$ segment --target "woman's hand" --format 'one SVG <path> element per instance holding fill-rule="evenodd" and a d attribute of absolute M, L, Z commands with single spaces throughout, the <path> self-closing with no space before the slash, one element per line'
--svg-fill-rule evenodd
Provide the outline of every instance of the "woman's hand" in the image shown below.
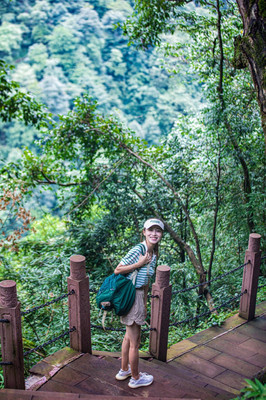
<path fill-rule="evenodd" d="M 136 269 L 140 268 L 147 264 L 151 262 L 152 258 L 152 256 L 150 253 L 146 252 L 145 256 L 141 255 L 140 254 L 139 258 L 138 262 L 130 265 L 124 265 L 120 264 L 115 268 L 114 272 L 116 275 L 119 274 L 126 274 L 132 272 Z"/>
<path fill-rule="evenodd" d="M 145 252 L 147 253 L 143 256 L 144 255 L 140 255 L 139 258 L 138 263 L 140 267 L 141 267 L 151 262 L 152 260 L 152 256 L 149 252 Z"/>

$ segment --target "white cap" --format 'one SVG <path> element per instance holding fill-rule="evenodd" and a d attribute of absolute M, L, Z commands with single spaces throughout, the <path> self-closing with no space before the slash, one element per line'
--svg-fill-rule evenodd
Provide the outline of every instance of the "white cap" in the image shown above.
<path fill-rule="evenodd" d="M 149 229 L 150 227 L 155 225 L 160 227 L 163 231 L 164 230 L 164 226 L 163 222 L 158 219 L 152 218 L 153 219 L 149 219 L 145 222 L 144 227 L 144 228 Z"/>

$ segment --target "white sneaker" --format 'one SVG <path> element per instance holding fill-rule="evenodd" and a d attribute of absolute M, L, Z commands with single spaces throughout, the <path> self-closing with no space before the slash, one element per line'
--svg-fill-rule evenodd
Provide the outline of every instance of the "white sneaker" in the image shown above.
<path fill-rule="evenodd" d="M 153 376 L 146 373 L 141 373 L 140 371 L 139 375 L 139 379 L 137 379 L 137 380 L 132 377 L 128 385 L 131 388 L 136 388 L 144 386 L 148 386 L 152 384 L 154 378 L 153 377 Z"/>
<path fill-rule="evenodd" d="M 129 364 L 127 372 L 125 371 L 121 369 L 120 369 L 118 373 L 117 373 L 115 378 L 118 380 L 124 380 L 131 376 L 131 369 Z"/>

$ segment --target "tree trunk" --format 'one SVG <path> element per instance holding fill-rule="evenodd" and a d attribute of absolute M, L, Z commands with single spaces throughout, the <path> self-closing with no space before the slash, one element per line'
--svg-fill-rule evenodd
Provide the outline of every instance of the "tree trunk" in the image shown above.
<path fill-rule="evenodd" d="M 265 3 L 260 0 L 237 0 L 238 7 L 242 18 L 244 31 L 242 39 L 238 38 L 238 48 L 243 54 L 249 68 L 256 90 L 258 103 L 260 108 L 262 123 L 265 139 L 265 145 L 266 143 L 266 87 L 265 83 L 266 77 L 266 53 L 265 49 L 266 37 L 266 10 Z"/>
<path fill-rule="evenodd" d="M 187 254 L 198 275 L 199 275 L 199 282 L 201 283 L 206 282 L 206 272 L 203 267 L 202 263 L 197 259 L 194 252 L 190 246 L 180 238 L 167 222 L 163 220 L 162 216 L 157 214 L 157 215 L 164 223 L 166 231 L 167 231 L 175 242 L 182 247 L 183 247 Z M 215 307 L 212 296 L 208 288 L 208 284 L 200 286 L 199 290 L 199 294 L 205 296 L 209 308 L 211 311 Z"/>

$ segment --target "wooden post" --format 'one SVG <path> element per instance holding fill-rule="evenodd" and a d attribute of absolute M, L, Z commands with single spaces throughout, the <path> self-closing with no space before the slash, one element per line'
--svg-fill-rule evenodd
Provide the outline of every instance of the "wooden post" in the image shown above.
<path fill-rule="evenodd" d="M 85 257 L 80 255 L 74 255 L 70 257 L 70 277 L 68 277 L 68 291 L 74 290 L 75 294 L 68 296 L 69 314 L 69 324 L 70 328 L 74 327 L 77 329 L 70 334 L 70 347 L 80 352 L 87 353 L 91 353 L 91 341 L 90 318 L 90 307 L 89 284 L 89 278 L 86 274 L 85 261 Z"/>
<path fill-rule="evenodd" d="M 152 295 L 157 297 L 152 297 L 151 306 L 151 321 L 150 326 L 155 329 L 150 332 L 150 337 L 149 348 L 150 354 L 159 360 L 163 361 L 167 361 L 167 348 L 168 340 L 169 322 L 171 299 L 172 285 L 169 284 L 170 274 L 170 267 L 165 265 L 157 266 L 156 276 L 156 280 L 152 287 Z"/>
<path fill-rule="evenodd" d="M 22 340 L 21 319 L 20 304 L 17 299 L 16 283 L 11 280 L 5 280 L 0 283 L 0 319 L 6 319 L 11 322 L 0 322 L 0 332 L 2 351 L 2 362 L 11 362 L 11 365 L 3 365 L 4 383 L 5 388 L 14 389 L 25 389 L 24 370 L 23 347 Z"/>
<path fill-rule="evenodd" d="M 243 274 L 242 287 L 241 293 L 247 289 L 247 293 L 242 296 L 240 300 L 240 305 L 239 316 L 251 321 L 255 317 L 256 299 L 257 291 L 259 274 L 260 270 L 260 262 L 261 258 L 260 243 L 261 235 L 255 233 L 251 233 L 249 237 L 248 249 L 245 254 L 245 263 L 251 261 L 244 268 Z"/>

